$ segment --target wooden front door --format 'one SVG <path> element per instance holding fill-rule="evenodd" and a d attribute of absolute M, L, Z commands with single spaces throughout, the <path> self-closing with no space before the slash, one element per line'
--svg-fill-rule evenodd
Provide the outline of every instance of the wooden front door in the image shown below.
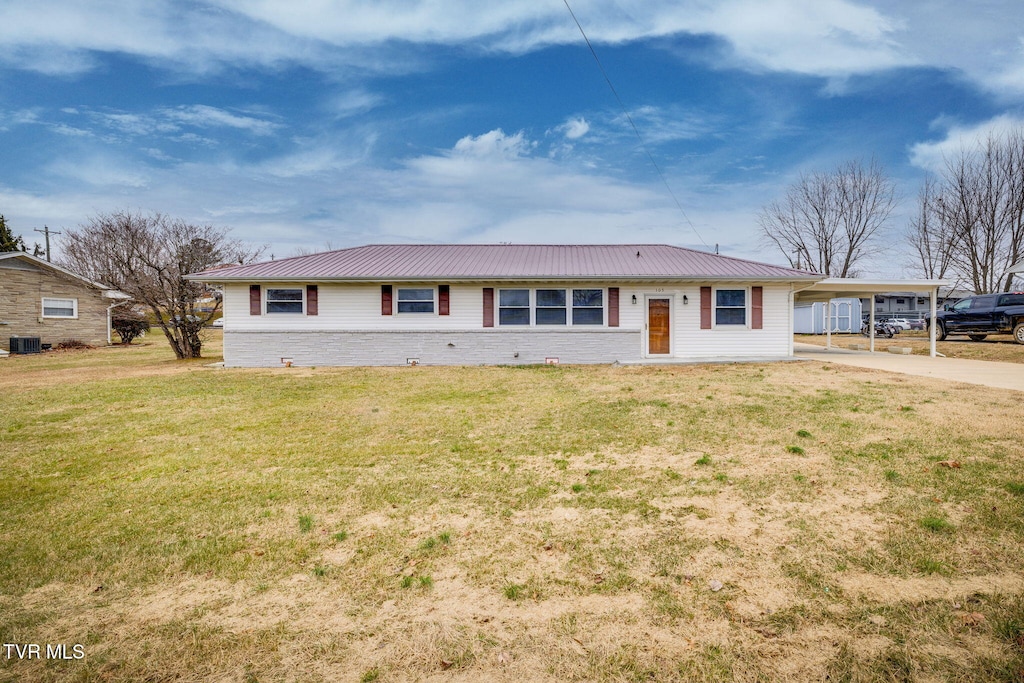
<path fill-rule="evenodd" d="M 671 353 L 670 336 L 670 300 L 666 298 L 650 298 L 648 302 L 648 354 L 667 354 Z"/>

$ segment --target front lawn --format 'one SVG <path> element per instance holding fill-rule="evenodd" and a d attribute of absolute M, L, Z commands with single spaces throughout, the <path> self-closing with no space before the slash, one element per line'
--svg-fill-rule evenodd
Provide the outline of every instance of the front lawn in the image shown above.
<path fill-rule="evenodd" d="M 134 681 L 138 680 L 767 681 L 1024 681 L 1024 431 L 1019 394 L 818 363 L 644 367 L 404 368 L 227 370 L 174 361 L 162 340 L 150 335 L 148 345 L 0 360 L 0 635 L 6 643 L 82 644 L 84 660 L 0 658 L 0 680 Z"/>

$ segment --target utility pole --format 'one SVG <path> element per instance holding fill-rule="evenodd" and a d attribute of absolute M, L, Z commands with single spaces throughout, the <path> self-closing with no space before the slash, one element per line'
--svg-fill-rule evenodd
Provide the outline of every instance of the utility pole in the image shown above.
<path fill-rule="evenodd" d="M 50 233 L 58 235 L 63 233 L 56 231 L 51 231 L 48 227 L 44 225 L 44 229 L 33 229 L 37 232 L 44 233 L 45 235 L 46 258 L 49 263 L 51 261 L 50 242 Z"/>

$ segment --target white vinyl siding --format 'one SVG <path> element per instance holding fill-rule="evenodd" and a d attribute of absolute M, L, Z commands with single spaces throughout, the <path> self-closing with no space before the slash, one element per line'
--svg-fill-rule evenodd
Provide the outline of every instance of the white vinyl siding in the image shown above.
<path fill-rule="evenodd" d="M 224 289 L 224 316 L 226 329 L 249 330 L 321 329 L 326 330 L 423 329 L 455 329 L 478 328 L 482 326 L 482 295 L 480 286 L 452 285 L 449 293 L 450 316 L 438 315 L 437 299 L 433 300 L 434 313 L 397 313 L 399 285 L 393 287 L 395 315 L 381 316 L 381 284 L 340 284 L 316 282 L 318 289 L 318 312 L 316 316 L 273 315 L 249 316 L 249 285 L 227 284 Z M 296 288 L 295 284 L 267 283 L 263 288 Z M 430 289 L 430 283 L 409 284 L 409 289 Z M 435 284 L 432 290 L 436 298 L 437 288 Z"/>
<path fill-rule="evenodd" d="M 571 309 L 572 290 L 589 288 L 563 282 L 521 283 L 451 283 L 450 288 L 450 315 L 424 314 L 381 316 L 381 283 L 339 284 L 319 282 L 318 316 L 273 315 L 249 316 L 249 284 L 226 284 L 224 292 L 225 330 L 230 331 L 313 331 L 411 331 L 514 330 L 537 335 L 620 329 L 644 332 L 644 296 L 671 296 L 673 300 L 672 319 L 672 348 L 674 358 L 783 357 L 789 354 L 789 284 L 763 284 L 763 330 L 749 329 L 750 314 L 748 308 L 746 325 L 728 325 L 709 330 L 700 330 L 700 285 L 724 289 L 747 289 L 746 305 L 750 305 L 749 283 L 659 283 L 619 285 L 610 281 L 603 288 L 603 310 L 608 306 L 607 286 L 620 286 L 619 328 L 607 328 L 607 312 L 604 326 L 571 324 L 572 311 L 567 311 L 570 325 L 535 325 L 536 307 L 531 310 L 530 326 L 499 326 L 499 289 L 529 289 L 534 297 L 537 290 L 566 290 L 567 307 Z M 486 286 L 494 289 L 494 328 L 483 328 L 483 291 Z M 401 288 L 437 288 L 438 283 L 404 283 Z M 294 283 L 263 283 L 264 288 L 297 288 Z M 638 342 L 637 357 L 643 354 Z M 631 303 L 635 294 L 639 303 Z M 394 285 L 396 301 L 398 285 Z"/>
<path fill-rule="evenodd" d="M 700 300 L 699 287 L 685 290 L 689 299 L 688 305 L 682 305 L 677 296 L 675 311 L 678 315 L 674 329 L 677 334 L 674 345 L 675 357 L 700 358 L 785 357 L 789 355 L 791 313 L 789 299 L 789 284 L 776 285 L 764 284 L 762 292 L 763 329 L 751 329 L 750 324 L 750 299 L 749 286 L 741 283 L 715 285 L 720 289 L 747 289 L 747 324 L 714 326 L 709 330 L 700 330 Z"/>
<path fill-rule="evenodd" d="M 748 289 L 747 306 L 750 302 L 749 283 L 695 283 L 691 284 L 665 283 L 621 287 L 620 292 L 620 326 L 624 329 L 643 329 L 646 323 L 644 297 L 672 297 L 672 357 L 682 359 L 748 358 L 753 357 L 788 357 L 790 339 L 789 284 L 763 284 L 763 328 L 755 330 L 749 327 L 750 316 L 748 308 L 747 325 L 727 325 L 700 330 L 700 288 L 702 284 L 717 289 Z M 632 304 L 632 295 L 637 295 L 638 303 Z"/>

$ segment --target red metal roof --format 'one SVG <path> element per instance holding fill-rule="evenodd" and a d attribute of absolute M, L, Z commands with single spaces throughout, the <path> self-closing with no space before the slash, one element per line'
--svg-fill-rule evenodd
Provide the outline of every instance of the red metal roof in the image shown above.
<path fill-rule="evenodd" d="M 272 280 L 503 280 L 572 279 L 671 279 L 820 280 L 822 276 L 804 271 L 667 245 L 461 245 L 427 245 L 383 244 L 363 246 L 253 264 L 207 270 L 189 278 L 212 282 Z"/>

